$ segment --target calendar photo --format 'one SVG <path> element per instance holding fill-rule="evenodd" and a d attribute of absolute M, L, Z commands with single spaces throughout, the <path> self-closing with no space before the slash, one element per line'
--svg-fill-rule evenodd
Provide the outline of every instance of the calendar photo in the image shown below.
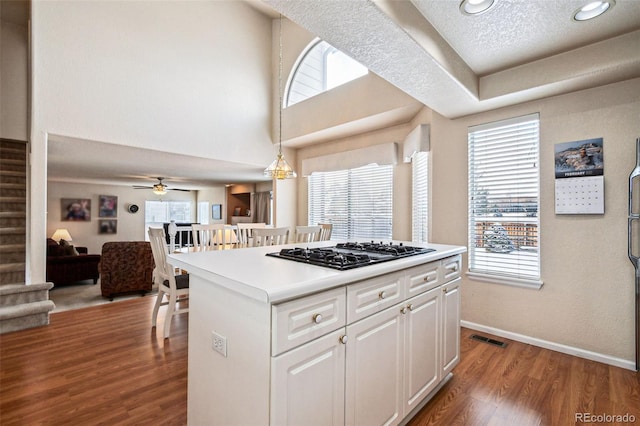
<path fill-rule="evenodd" d="M 555 144 L 555 178 L 571 178 L 589 176 L 599 176 L 604 175 L 603 137 L 578 141 Z"/>

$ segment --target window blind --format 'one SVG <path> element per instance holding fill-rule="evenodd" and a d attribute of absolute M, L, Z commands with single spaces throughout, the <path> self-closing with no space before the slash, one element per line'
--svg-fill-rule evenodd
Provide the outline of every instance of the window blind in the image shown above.
<path fill-rule="evenodd" d="M 515 280 L 520 283 L 540 280 L 539 222 L 538 217 L 539 193 L 539 119 L 538 114 L 526 116 L 473 127 L 468 130 L 469 167 L 469 271 L 474 273 Z"/>
<path fill-rule="evenodd" d="M 419 242 L 428 242 L 428 152 L 416 152 L 412 157 L 412 241 Z"/>
<path fill-rule="evenodd" d="M 333 224 L 332 239 L 355 240 L 392 239 L 392 206 L 393 184 L 393 166 L 372 164 L 360 168 L 336 171 L 312 173 L 308 178 L 308 224 L 329 223 Z"/>

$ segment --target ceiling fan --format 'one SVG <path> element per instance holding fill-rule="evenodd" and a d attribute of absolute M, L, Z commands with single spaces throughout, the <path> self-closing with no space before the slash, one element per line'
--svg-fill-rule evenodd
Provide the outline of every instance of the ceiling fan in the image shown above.
<path fill-rule="evenodd" d="M 163 183 L 164 177 L 157 177 L 158 182 L 152 186 L 142 186 L 134 185 L 133 188 L 136 189 L 152 189 L 153 193 L 157 195 L 164 195 L 169 190 L 178 191 L 191 192 L 187 189 L 178 189 L 170 188 Z"/>

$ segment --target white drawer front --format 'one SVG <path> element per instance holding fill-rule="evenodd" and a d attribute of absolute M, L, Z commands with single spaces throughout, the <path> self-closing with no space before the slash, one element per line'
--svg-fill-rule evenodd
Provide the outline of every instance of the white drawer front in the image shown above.
<path fill-rule="evenodd" d="M 295 347 L 346 325 L 345 289 L 341 287 L 336 289 L 305 297 L 281 304 L 272 306 L 272 357 Z"/>
<path fill-rule="evenodd" d="M 404 280 L 404 273 L 391 273 L 347 286 L 347 322 L 350 324 L 372 314 L 378 312 L 403 300 L 402 284 Z"/>
<path fill-rule="evenodd" d="M 457 255 L 449 258 L 444 259 L 441 261 L 442 271 L 442 282 L 445 283 L 454 279 L 460 276 L 461 272 L 462 264 L 462 259 L 461 255 Z"/>
<path fill-rule="evenodd" d="M 418 266 L 407 270 L 407 298 L 409 298 L 436 287 L 442 282 L 439 273 L 440 262 L 436 261 L 428 264 Z"/>

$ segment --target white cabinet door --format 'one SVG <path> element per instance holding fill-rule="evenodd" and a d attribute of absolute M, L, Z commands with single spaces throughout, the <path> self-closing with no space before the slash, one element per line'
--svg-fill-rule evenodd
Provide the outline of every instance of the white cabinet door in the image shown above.
<path fill-rule="evenodd" d="M 344 424 L 345 380 L 345 345 L 339 340 L 345 334 L 342 328 L 272 359 L 271 404 L 271 425 L 316 425 L 320 426 Z"/>
<path fill-rule="evenodd" d="M 441 291 L 442 301 L 442 377 L 444 377 L 458 364 L 460 357 L 460 283 L 461 279 L 458 278 L 443 286 Z"/>
<path fill-rule="evenodd" d="M 440 360 L 439 342 L 441 325 L 440 296 L 441 290 L 436 288 L 406 301 L 405 330 L 404 383 L 404 416 L 408 415 L 437 385 L 440 380 Z"/>
<path fill-rule="evenodd" d="M 402 419 L 402 391 L 403 350 L 404 342 L 403 316 L 400 310 L 405 305 L 397 305 L 346 327 L 347 333 L 346 390 L 346 425 L 377 425 L 398 424 Z"/>

